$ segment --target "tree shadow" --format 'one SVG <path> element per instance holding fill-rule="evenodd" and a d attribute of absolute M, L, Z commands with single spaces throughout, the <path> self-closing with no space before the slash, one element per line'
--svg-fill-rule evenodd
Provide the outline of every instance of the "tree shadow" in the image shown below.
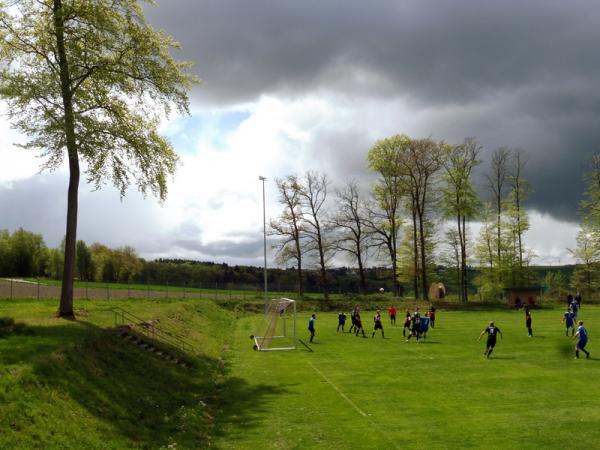
<path fill-rule="evenodd" d="M 108 448 L 127 442 L 128 447 L 158 448 L 177 442 L 177 448 L 205 448 L 209 446 L 216 416 L 222 417 L 224 422 L 246 427 L 254 425 L 249 412 L 260 408 L 266 396 L 279 394 L 283 388 L 264 385 L 250 386 L 243 380 L 223 378 L 223 365 L 221 359 L 202 356 L 185 355 L 193 367 L 184 368 L 136 346 L 125 342 L 118 334 L 83 321 L 61 325 L 29 327 L 30 335 L 12 336 L 4 342 L 0 342 L 0 365 L 27 364 L 31 366 L 42 399 L 51 391 L 68 397 L 81 406 L 105 426 Z M 76 427 L 97 422 L 84 420 L 71 425 Z M 118 433 L 119 438 L 111 441 L 110 433 Z"/>

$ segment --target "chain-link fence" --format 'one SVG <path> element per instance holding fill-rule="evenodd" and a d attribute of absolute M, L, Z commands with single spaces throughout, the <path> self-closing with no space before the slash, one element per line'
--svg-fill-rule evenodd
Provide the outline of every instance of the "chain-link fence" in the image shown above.
<path fill-rule="evenodd" d="M 216 299 L 261 299 L 264 295 L 262 290 L 236 290 L 229 286 L 221 286 L 215 285 L 215 289 L 207 289 L 203 290 L 195 288 L 160 286 L 153 285 L 143 286 L 138 285 L 125 287 L 121 285 L 117 287 L 109 284 L 99 287 L 97 283 L 88 285 L 84 283 L 74 288 L 74 299 L 128 299 L 132 298 L 151 299 L 175 298 L 180 299 L 192 298 L 197 299 L 205 298 Z M 35 298 L 39 299 L 60 298 L 61 290 L 61 285 L 48 285 L 40 282 L 9 279 L 0 279 L 0 298 L 10 299 L 21 298 Z"/>

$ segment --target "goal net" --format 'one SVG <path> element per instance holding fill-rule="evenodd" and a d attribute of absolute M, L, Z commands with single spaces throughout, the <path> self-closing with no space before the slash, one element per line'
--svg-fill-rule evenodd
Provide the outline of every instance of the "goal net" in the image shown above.
<path fill-rule="evenodd" d="M 296 349 L 296 301 L 285 298 L 271 300 L 266 309 L 266 313 L 258 330 L 257 334 L 249 337 L 254 341 L 253 349 L 260 351 L 291 350 Z"/>

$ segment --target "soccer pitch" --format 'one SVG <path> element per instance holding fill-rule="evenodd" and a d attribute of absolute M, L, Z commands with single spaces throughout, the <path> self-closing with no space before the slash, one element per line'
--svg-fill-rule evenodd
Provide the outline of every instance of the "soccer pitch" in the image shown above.
<path fill-rule="evenodd" d="M 590 337 L 588 348 L 592 359 L 574 360 L 574 340 L 566 337 L 562 317 L 563 310 L 533 310 L 533 338 L 527 337 L 523 311 L 438 311 L 435 329 L 429 331 L 426 341 L 406 343 L 402 335 L 403 312 L 399 310 L 398 325 L 394 327 L 384 318 L 385 340 L 379 333 L 371 339 L 373 311 L 362 311 L 367 338 L 336 332 L 337 313 L 317 313 L 316 337 L 313 344 L 308 343 L 308 312 L 297 315 L 299 336 L 310 349 L 301 344 L 297 351 L 264 353 L 253 351 L 249 336 L 255 332 L 261 316 L 240 318 L 231 348 L 226 357 L 227 377 L 238 381 L 220 393 L 224 410 L 217 420 L 218 428 L 215 444 L 218 448 L 258 449 L 263 448 L 382 449 L 433 448 L 564 448 L 574 445 L 585 448 L 597 448 L 600 441 L 600 385 L 600 307 L 584 306 L 578 317 L 584 321 Z M 491 319 L 503 332 L 489 361 L 484 355 L 486 337 L 476 340 Z"/>

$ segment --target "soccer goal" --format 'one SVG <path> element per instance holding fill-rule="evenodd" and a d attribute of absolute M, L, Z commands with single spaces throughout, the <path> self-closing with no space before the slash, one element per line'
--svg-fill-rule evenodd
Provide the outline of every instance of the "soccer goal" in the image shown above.
<path fill-rule="evenodd" d="M 258 330 L 259 335 L 251 335 L 250 337 L 254 342 L 253 349 L 260 351 L 272 351 L 295 350 L 297 345 L 296 303 L 293 299 L 281 298 L 271 300 L 267 308 L 266 313 Z"/>

